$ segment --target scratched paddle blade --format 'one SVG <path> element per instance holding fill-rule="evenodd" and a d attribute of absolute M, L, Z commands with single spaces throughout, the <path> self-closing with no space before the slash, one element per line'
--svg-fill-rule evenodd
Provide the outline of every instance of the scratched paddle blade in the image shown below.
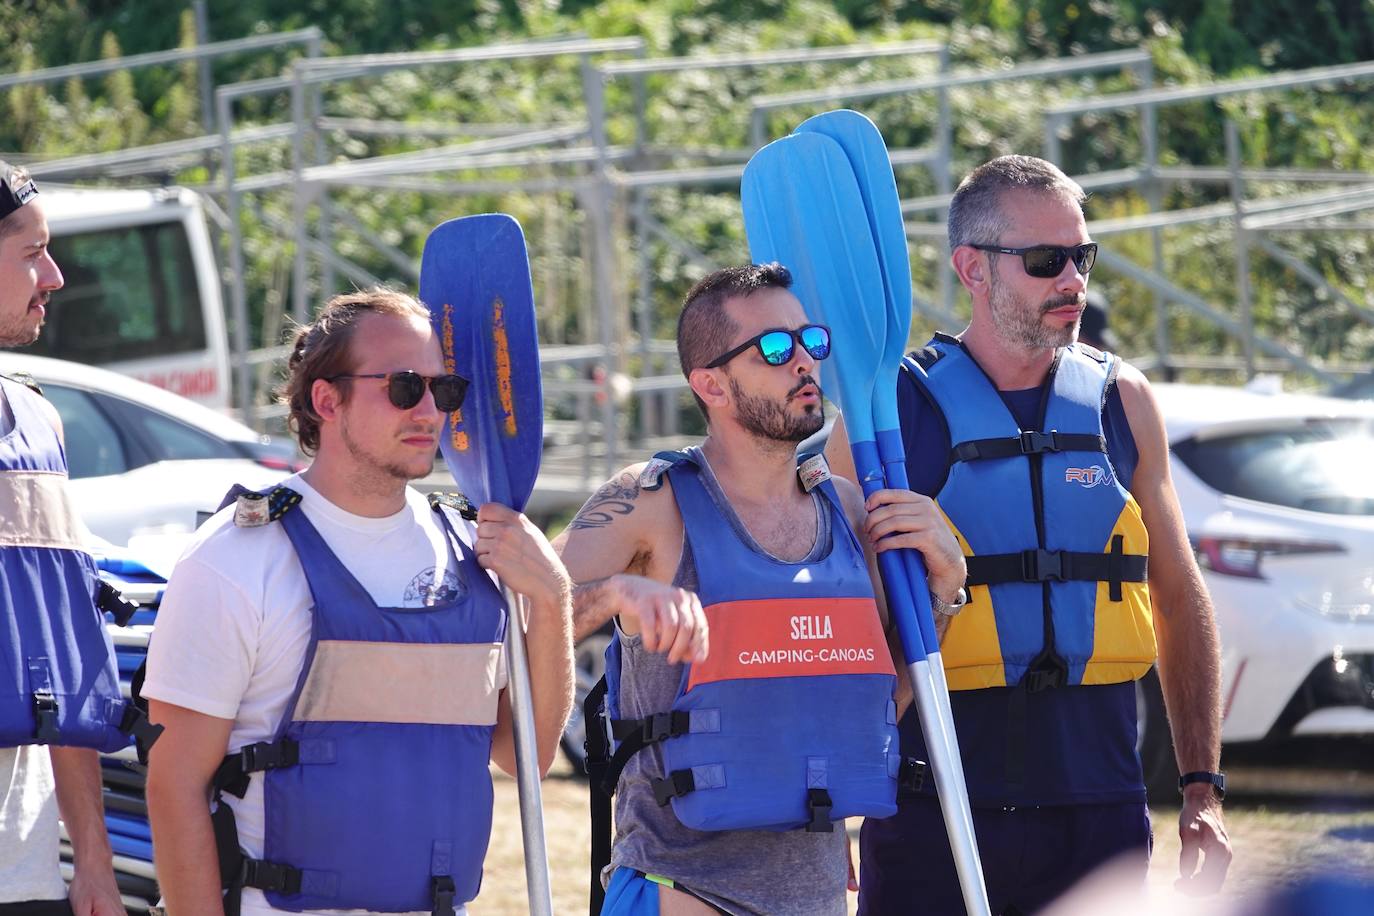
<path fill-rule="evenodd" d="M 447 419 L 441 438 L 441 452 L 459 488 L 475 503 L 495 501 L 522 512 L 534 487 L 542 454 L 543 403 L 534 301 L 525 241 L 519 223 L 507 214 L 486 214 L 453 219 L 438 226 L 426 240 L 421 265 L 420 292 L 442 342 L 447 370 L 465 377 L 470 383 L 463 405 Z"/>

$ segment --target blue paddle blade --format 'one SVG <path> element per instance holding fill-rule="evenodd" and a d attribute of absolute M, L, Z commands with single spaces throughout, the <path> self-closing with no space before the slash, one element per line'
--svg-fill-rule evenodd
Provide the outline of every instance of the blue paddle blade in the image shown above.
<path fill-rule="evenodd" d="M 453 219 L 435 228 L 424 244 L 419 295 L 428 308 L 443 346 L 446 368 L 470 381 L 463 405 L 448 417 L 441 438 L 441 451 L 458 487 L 475 503 L 498 502 L 522 512 L 535 485 L 542 453 L 543 406 L 535 311 L 527 252 L 522 231 L 516 220 L 506 214 L 486 214 Z"/>
<path fill-rule="evenodd" d="M 745 168 L 741 193 L 746 231 L 754 262 L 779 261 L 793 273 L 793 290 L 811 318 L 832 327 L 831 377 L 838 381 L 838 401 L 846 419 L 858 479 L 866 495 L 885 487 L 885 477 L 875 438 L 872 410 L 876 367 L 883 354 L 885 322 L 885 290 L 863 200 L 843 148 L 828 137 L 813 132 L 787 136 L 759 150 Z M 879 566 L 907 660 L 912 663 L 926 658 L 925 638 L 915 610 L 913 586 L 924 596 L 924 573 L 914 580 L 907 570 L 916 569 L 895 550 L 878 553 Z"/>
<path fill-rule="evenodd" d="M 884 287 L 860 193 L 843 150 L 828 137 L 810 133 L 787 136 L 762 148 L 750 160 L 743 175 L 741 197 L 751 257 L 755 264 L 778 260 L 793 273 L 793 291 L 812 320 L 828 325 L 832 332 L 832 355 L 825 369 L 839 391 L 830 393 L 841 406 L 853 439 L 861 441 L 874 439 L 869 406 L 874 380 L 873 367 L 882 347 Z"/>
<path fill-rule="evenodd" d="M 885 297 L 885 317 L 880 378 L 895 378 L 910 330 L 912 293 L 909 251 L 899 197 L 888 152 L 880 132 L 871 120 L 858 112 L 846 109 L 827 112 L 808 119 L 796 128 L 796 132 L 815 132 L 830 137 L 843 149 L 854 173 L 869 224 L 883 278 Z M 882 398 L 874 403 L 875 430 L 884 431 L 898 429 L 895 398 Z"/>

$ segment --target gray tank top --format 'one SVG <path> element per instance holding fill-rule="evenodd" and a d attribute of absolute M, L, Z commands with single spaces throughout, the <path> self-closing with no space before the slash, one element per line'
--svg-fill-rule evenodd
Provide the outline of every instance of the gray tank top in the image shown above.
<path fill-rule="evenodd" d="M 836 823 L 833 833 L 808 833 L 804 831 L 696 831 L 681 825 L 670 806 L 658 806 L 649 781 L 665 774 L 661 746 L 653 745 L 633 756 L 624 769 L 616 796 L 614 844 L 610 868 L 623 867 L 665 877 L 729 914 L 787 914 L 791 916 L 844 916 L 846 912 L 847 858 L 843 822 Z M 684 666 L 667 664 L 663 655 L 644 651 L 640 637 L 620 633 L 622 664 L 620 698 L 622 718 L 639 718 L 669 709 L 675 699 Z M 691 449 L 701 468 L 701 482 L 733 530 L 750 549 L 767 555 L 739 521 L 699 449 Z M 819 491 L 812 494 L 818 520 L 816 544 L 800 563 L 814 562 L 828 554 L 831 543 L 830 513 Z M 684 537 L 683 553 L 672 584 L 694 591 L 698 581 L 698 569 Z"/>

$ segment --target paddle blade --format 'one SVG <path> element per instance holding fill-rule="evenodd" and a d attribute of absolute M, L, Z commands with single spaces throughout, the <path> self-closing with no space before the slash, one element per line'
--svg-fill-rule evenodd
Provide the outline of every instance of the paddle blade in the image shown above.
<path fill-rule="evenodd" d="M 840 405 L 854 441 L 873 439 L 870 404 L 875 368 L 882 356 L 884 325 L 884 288 L 862 198 L 845 154 L 834 141 L 817 133 L 786 136 L 757 151 L 745 168 L 741 193 L 745 226 L 753 262 L 779 261 L 793 273 L 793 290 L 811 319 L 830 326 L 832 333 L 832 354 L 825 366 L 827 380 L 835 382 L 837 390 L 828 392 Z"/>
<path fill-rule="evenodd" d="M 520 225 L 506 214 L 484 214 L 451 220 L 436 227 L 425 242 L 421 265 L 420 296 L 428 308 L 443 346 L 446 368 L 471 382 L 461 408 L 448 417 L 441 439 L 441 451 L 458 486 L 474 503 L 498 502 L 520 511 L 525 507 L 536 480 L 542 452 L 543 405 L 535 312 L 526 245 Z"/>

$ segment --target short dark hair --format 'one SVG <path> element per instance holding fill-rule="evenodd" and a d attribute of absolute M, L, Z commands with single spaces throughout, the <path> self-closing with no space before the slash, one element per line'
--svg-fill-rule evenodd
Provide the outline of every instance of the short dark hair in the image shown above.
<path fill-rule="evenodd" d="M 1007 219 L 1001 205 L 1001 197 L 1006 191 L 1027 190 L 1062 195 L 1081 208 L 1087 197 L 1081 187 L 1051 162 L 1036 157 L 1021 155 L 1006 155 L 992 160 L 978 167 L 960 183 L 950 203 L 947 224 L 950 250 L 968 244 L 1001 244 L 1001 237 L 1007 226 Z"/>
<path fill-rule="evenodd" d="M 702 367 L 728 350 L 738 329 L 724 309 L 725 302 L 732 298 L 747 296 L 759 290 L 768 288 L 789 289 L 792 283 L 790 271 L 779 263 L 771 263 L 730 267 L 715 271 L 697 282 L 686 295 L 677 326 L 677 348 L 683 376 L 688 379 L 692 370 Z M 694 392 L 693 397 L 704 416 L 709 417 L 707 405 Z"/>
<path fill-rule="evenodd" d="M 278 392 L 278 399 L 289 411 L 288 425 L 297 436 L 303 454 L 312 455 L 319 449 L 321 419 L 314 409 L 312 394 L 314 381 L 350 373 L 356 366 L 351 344 L 358 322 L 367 314 L 420 317 L 429 320 L 429 314 L 424 306 L 408 294 L 385 288 L 375 288 L 335 296 L 328 300 L 313 323 L 298 328 L 288 363 L 289 375 Z M 349 387 L 340 388 L 340 400 L 347 401 Z"/>

